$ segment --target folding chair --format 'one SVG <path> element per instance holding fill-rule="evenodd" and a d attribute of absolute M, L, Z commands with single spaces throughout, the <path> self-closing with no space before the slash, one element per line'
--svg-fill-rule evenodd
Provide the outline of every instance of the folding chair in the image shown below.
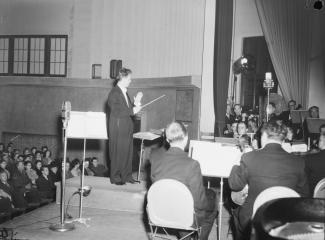
<path fill-rule="evenodd" d="M 317 184 L 314 190 L 313 197 L 316 198 L 325 198 L 325 178 L 324 178 L 320 180 Z"/>
<path fill-rule="evenodd" d="M 147 197 L 147 211 L 151 233 L 150 239 L 162 238 L 173 239 L 176 237 L 167 232 L 171 229 L 187 230 L 188 234 L 179 239 L 183 239 L 195 233 L 200 234 L 200 228 L 198 227 L 194 209 L 194 203 L 192 195 L 188 188 L 182 183 L 176 180 L 170 179 L 163 179 L 154 183 L 149 189 Z M 158 233 L 158 229 L 162 229 L 165 236 Z"/>
<path fill-rule="evenodd" d="M 291 198 L 300 197 L 300 195 L 295 191 L 294 190 L 287 187 L 281 186 L 274 186 L 269 188 L 268 188 L 263 191 L 259 194 L 255 200 L 253 207 L 253 211 L 252 218 L 253 218 L 255 214 L 259 207 L 260 207 L 265 203 L 272 200 L 276 199 L 285 198 Z"/>

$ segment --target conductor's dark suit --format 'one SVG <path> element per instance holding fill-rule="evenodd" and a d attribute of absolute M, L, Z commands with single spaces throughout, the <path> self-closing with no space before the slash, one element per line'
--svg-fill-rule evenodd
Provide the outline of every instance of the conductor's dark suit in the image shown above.
<path fill-rule="evenodd" d="M 216 203 L 215 195 L 211 194 L 206 195 L 206 190 L 203 185 L 203 179 L 199 163 L 197 161 L 190 159 L 187 155 L 181 148 L 171 147 L 167 152 L 162 153 L 160 158 L 158 158 L 151 162 L 151 173 L 152 183 L 161 179 L 174 179 L 179 181 L 186 185 L 192 194 L 194 202 L 194 206 L 198 219 L 198 224 L 202 227 L 201 232 L 201 239 L 207 239 L 216 216 L 217 212 L 215 208 L 215 201 Z"/>
<path fill-rule="evenodd" d="M 132 167 L 133 145 L 133 118 L 132 120 L 133 112 L 133 105 L 128 96 L 128 105 L 122 91 L 119 86 L 115 86 L 110 92 L 108 96 L 108 102 L 107 100 L 109 119 L 108 123 L 109 147 L 109 155 L 111 164 L 110 169 L 110 180 L 112 183 L 121 182 L 126 182 L 132 179 Z"/>
<path fill-rule="evenodd" d="M 268 143 L 263 149 L 243 154 L 241 159 L 240 166 L 234 166 L 232 169 L 228 180 L 230 188 L 235 191 L 241 191 L 247 183 L 249 187 L 248 192 L 248 196 L 244 204 L 237 209 L 238 224 L 236 227 L 240 236 L 239 239 L 248 235 L 249 233 L 249 225 L 252 214 L 253 206 L 256 197 L 264 190 L 273 186 L 283 186 L 288 187 L 296 191 L 301 195 L 304 196 L 308 195 L 308 185 L 304 171 L 305 165 L 304 159 L 300 156 L 290 154 L 283 150 L 280 144 L 274 143 Z"/>

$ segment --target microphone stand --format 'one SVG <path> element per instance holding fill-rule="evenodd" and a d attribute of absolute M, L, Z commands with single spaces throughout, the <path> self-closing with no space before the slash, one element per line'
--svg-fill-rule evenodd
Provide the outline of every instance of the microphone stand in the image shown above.
<path fill-rule="evenodd" d="M 62 232 L 70 231 L 75 229 L 75 227 L 73 223 L 69 223 L 65 222 L 65 213 L 64 209 L 65 203 L 65 185 L 66 179 L 65 174 L 67 146 L 67 142 L 66 129 L 68 125 L 69 116 L 70 114 L 71 113 L 67 112 L 71 110 L 66 106 L 71 103 L 68 102 L 64 102 L 62 111 L 66 114 L 62 117 L 63 121 L 63 127 L 64 147 L 64 154 L 62 162 L 62 172 L 61 191 L 60 212 L 60 223 L 50 225 L 49 229 L 53 231 Z"/>

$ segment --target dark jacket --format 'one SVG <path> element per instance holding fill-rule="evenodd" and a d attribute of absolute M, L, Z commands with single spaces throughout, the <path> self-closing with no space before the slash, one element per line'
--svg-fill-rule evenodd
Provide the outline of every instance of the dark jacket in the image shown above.
<path fill-rule="evenodd" d="M 156 161 L 152 162 L 151 169 L 151 177 L 153 182 L 162 179 L 174 179 L 179 181 L 186 185 L 189 189 L 192 194 L 194 201 L 194 207 L 196 212 L 201 211 L 211 210 L 208 205 L 205 189 L 203 185 L 203 178 L 201 172 L 200 166 L 198 162 L 189 158 L 185 152 L 179 148 L 172 147 L 167 151 L 161 155 L 161 159 Z"/>
<path fill-rule="evenodd" d="M 325 178 L 325 149 L 319 152 L 314 154 L 310 154 L 306 156 L 306 164 L 305 162 L 306 168 L 306 172 L 309 183 L 309 187 L 311 194 L 313 193 L 314 189 L 319 181 L 324 178 Z"/>
<path fill-rule="evenodd" d="M 249 187 L 248 192 L 248 196 L 244 204 L 240 207 L 239 216 L 240 225 L 245 228 L 251 218 L 254 202 L 259 193 L 268 188 L 274 186 L 283 186 L 288 187 L 298 192 L 301 196 L 305 196 L 309 195 L 307 178 L 304 171 L 305 167 L 305 163 L 303 157 L 290 154 L 283 150 L 280 144 L 274 143 L 268 143 L 263 149 L 243 154 L 241 159 L 240 166 L 235 165 L 232 169 L 228 180 L 230 188 L 235 191 L 241 191 L 247 183 Z"/>

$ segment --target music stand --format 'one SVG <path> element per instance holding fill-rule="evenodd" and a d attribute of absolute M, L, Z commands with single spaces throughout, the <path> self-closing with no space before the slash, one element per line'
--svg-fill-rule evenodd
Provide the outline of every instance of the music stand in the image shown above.
<path fill-rule="evenodd" d="M 151 132 L 138 132 L 133 134 L 133 138 L 138 139 L 142 140 L 141 141 L 140 155 L 138 171 L 137 180 L 137 182 L 140 182 L 140 177 L 141 165 L 143 160 L 144 146 L 144 140 L 152 141 L 162 136 Z"/>
<path fill-rule="evenodd" d="M 220 192 L 219 205 L 218 228 L 218 240 L 221 240 L 221 222 L 222 218 L 223 196 L 223 178 L 228 178 L 230 174 L 231 170 L 234 165 L 239 165 L 241 153 L 237 146 L 222 145 L 221 143 L 217 143 L 202 141 L 191 140 L 189 148 L 189 156 L 193 159 L 199 162 L 201 170 L 203 176 L 212 177 L 220 177 Z"/>
<path fill-rule="evenodd" d="M 309 116 L 309 114 L 308 110 L 292 110 L 291 109 L 290 114 L 292 121 L 293 124 L 300 124 L 302 125 L 305 118 Z"/>
<path fill-rule="evenodd" d="M 81 194 L 80 193 L 79 212 L 79 218 L 74 220 L 87 225 L 86 222 L 87 218 L 82 218 L 83 195 L 84 175 L 84 164 L 86 157 L 86 139 L 108 139 L 107 135 L 106 122 L 106 114 L 102 112 L 85 112 L 71 111 L 70 117 L 70 121 L 66 132 L 67 138 L 74 139 L 83 139 L 83 155 L 82 170 L 80 186 Z"/>

